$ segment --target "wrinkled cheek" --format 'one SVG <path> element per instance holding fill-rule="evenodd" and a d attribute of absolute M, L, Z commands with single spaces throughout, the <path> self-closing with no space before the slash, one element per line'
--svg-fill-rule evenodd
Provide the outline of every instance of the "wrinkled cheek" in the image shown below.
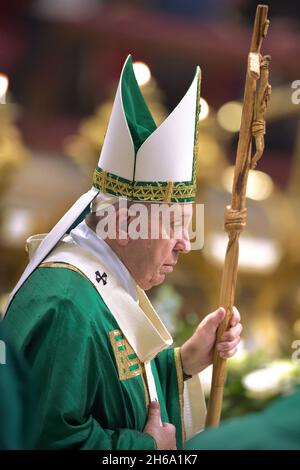
<path fill-rule="evenodd" d="M 152 281 L 160 281 L 161 283 L 161 279 L 165 276 L 164 275 L 161 271 L 161 266 L 159 266 L 152 270 L 151 277 Z"/>

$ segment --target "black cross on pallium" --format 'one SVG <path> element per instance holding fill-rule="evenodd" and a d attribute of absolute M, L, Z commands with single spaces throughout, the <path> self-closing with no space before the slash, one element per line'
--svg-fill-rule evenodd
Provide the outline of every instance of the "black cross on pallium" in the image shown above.
<path fill-rule="evenodd" d="M 105 272 L 101 275 L 99 271 L 97 271 L 95 272 L 96 278 L 96 280 L 99 284 L 101 280 L 102 281 L 104 286 L 105 285 L 107 284 L 107 274 Z"/>

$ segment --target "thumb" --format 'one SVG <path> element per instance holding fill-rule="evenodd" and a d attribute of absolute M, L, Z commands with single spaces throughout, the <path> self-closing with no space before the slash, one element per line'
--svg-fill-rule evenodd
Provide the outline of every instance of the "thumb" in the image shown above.
<path fill-rule="evenodd" d="M 206 327 L 210 332 L 211 333 L 215 333 L 217 330 L 220 324 L 223 320 L 225 317 L 226 312 L 224 308 L 220 307 L 215 311 L 208 315 L 207 314 L 206 321 Z"/>
<path fill-rule="evenodd" d="M 148 411 L 148 421 L 152 422 L 153 424 L 157 424 L 161 425 L 160 406 L 158 402 L 159 401 L 152 401 L 149 406 Z"/>

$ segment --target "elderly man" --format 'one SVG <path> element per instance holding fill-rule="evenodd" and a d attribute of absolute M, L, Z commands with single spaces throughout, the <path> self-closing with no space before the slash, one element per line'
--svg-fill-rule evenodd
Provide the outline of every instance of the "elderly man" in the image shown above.
<path fill-rule="evenodd" d="M 195 194 L 195 155 L 194 150 L 198 118 L 200 72 L 198 68 L 192 84 L 183 99 L 161 126 L 157 128 L 138 87 L 129 56 L 124 65 L 98 167 L 95 172 L 92 189 L 78 200 L 46 237 L 31 237 L 28 244 L 30 262 L 10 297 L 6 321 L 17 346 L 24 354 L 31 366 L 36 382 L 40 423 L 38 447 L 52 449 L 170 449 L 181 448 L 186 439 L 203 429 L 205 414 L 205 405 L 198 373 L 211 363 L 217 328 L 226 313 L 221 308 L 206 316 L 190 339 L 179 348 L 171 348 L 172 338 L 154 310 L 144 291 L 164 281 L 166 274 L 172 271 L 180 254 L 191 250 L 187 229 L 192 213 L 192 204 Z M 224 335 L 218 347 L 221 355 L 226 358 L 234 355 L 242 328 L 238 311 L 234 310 L 230 329 Z M 152 216 L 157 204 L 170 208 L 169 225 Z M 138 209 L 145 214 L 139 224 L 147 223 L 144 236 L 134 223 Z M 83 213 L 91 202 L 91 213 L 83 220 Z"/>

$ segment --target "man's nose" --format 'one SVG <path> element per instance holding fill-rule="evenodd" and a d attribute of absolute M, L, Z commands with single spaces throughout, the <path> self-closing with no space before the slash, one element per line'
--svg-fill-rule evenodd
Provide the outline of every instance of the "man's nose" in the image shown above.
<path fill-rule="evenodd" d="M 191 245 L 188 232 L 187 230 L 184 230 L 182 235 L 183 236 L 178 239 L 176 244 L 175 247 L 176 250 L 181 252 L 184 253 L 189 253 L 191 250 Z"/>

